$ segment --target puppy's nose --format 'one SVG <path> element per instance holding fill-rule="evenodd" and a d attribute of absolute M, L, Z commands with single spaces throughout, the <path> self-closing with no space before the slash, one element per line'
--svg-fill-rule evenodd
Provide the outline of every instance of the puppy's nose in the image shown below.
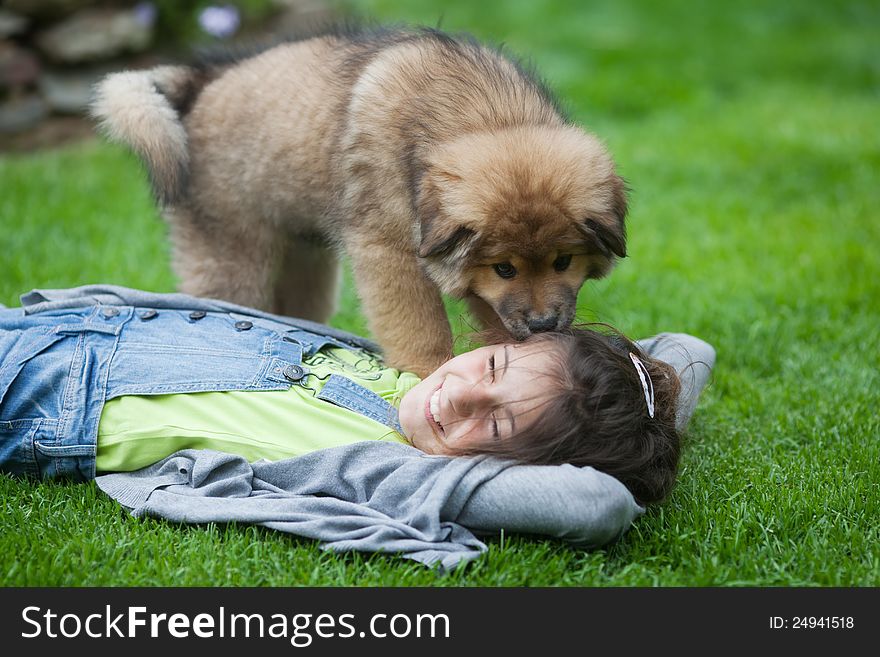
<path fill-rule="evenodd" d="M 531 332 L 534 333 L 551 330 L 555 328 L 558 320 L 558 317 L 553 316 L 535 319 L 530 319 L 528 322 L 528 326 Z"/>

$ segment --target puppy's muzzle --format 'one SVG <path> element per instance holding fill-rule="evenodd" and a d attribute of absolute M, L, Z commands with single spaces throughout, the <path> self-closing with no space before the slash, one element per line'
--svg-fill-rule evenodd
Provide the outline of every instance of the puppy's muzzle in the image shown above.
<path fill-rule="evenodd" d="M 527 325 L 530 333 L 535 333 L 552 330 L 558 327 L 557 326 L 559 317 L 555 315 L 548 316 L 539 318 L 529 319 Z"/>
<path fill-rule="evenodd" d="M 562 315 L 558 315 L 555 314 L 551 315 L 536 317 L 531 317 L 527 319 L 519 318 L 502 318 L 503 323 L 515 340 L 523 340 L 535 333 L 557 330 L 566 327 L 571 320 Z"/>

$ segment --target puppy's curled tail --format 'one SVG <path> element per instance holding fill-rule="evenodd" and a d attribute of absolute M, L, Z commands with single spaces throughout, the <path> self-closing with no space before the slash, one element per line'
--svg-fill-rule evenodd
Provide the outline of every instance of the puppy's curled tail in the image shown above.
<path fill-rule="evenodd" d="M 186 103 L 191 101 L 198 85 L 198 73 L 192 68 L 180 66 L 163 66 L 145 71 L 125 71 L 108 75 L 96 85 L 90 107 L 91 116 L 98 121 L 101 131 L 112 141 L 124 143 L 133 149 L 146 163 L 154 194 L 158 202 L 168 206 L 181 197 L 187 179 L 189 159 L 186 132 L 181 120 L 181 110 Z"/>

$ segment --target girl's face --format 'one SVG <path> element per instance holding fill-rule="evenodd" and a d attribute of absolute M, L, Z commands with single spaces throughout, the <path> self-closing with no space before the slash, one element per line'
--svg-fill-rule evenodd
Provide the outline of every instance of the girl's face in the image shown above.
<path fill-rule="evenodd" d="M 546 372 L 559 367 L 553 345 L 544 341 L 493 345 L 479 348 L 452 358 L 404 395 L 399 410 L 399 419 L 405 435 L 414 446 L 429 454 L 447 454 L 451 448 L 472 447 L 504 439 L 527 428 L 538 416 L 542 406 L 552 393 Z"/>

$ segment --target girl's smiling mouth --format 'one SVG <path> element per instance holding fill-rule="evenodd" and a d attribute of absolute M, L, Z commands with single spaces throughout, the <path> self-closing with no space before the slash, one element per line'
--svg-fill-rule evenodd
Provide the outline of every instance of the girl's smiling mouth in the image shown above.
<path fill-rule="evenodd" d="M 441 423 L 439 411 L 440 409 L 440 392 L 443 385 L 442 383 L 426 398 L 425 411 L 425 416 L 430 426 L 438 433 L 442 436 L 445 435 L 445 431 Z"/>

